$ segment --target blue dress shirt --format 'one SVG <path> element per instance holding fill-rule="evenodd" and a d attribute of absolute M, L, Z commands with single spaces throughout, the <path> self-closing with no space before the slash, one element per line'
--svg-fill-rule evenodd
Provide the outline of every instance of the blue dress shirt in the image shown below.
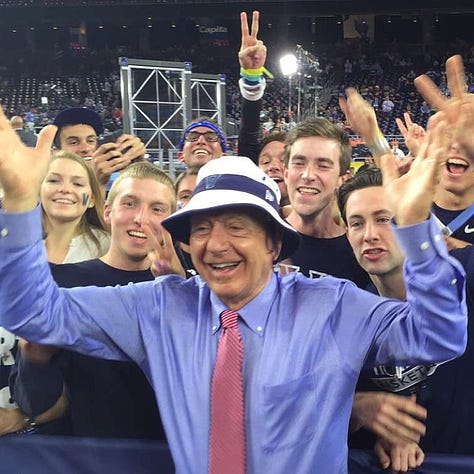
<path fill-rule="evenodd" d="M 245 350 L 244 363 L 248 473 L 347 473 L 347 431 L 354 390 L 362 366 L 413 364 L 417 362 L 441 361 L 461 355 L 466 345 L 466 314 L 462 266 L 448 255 L 437 225 L 429 219 L 421 224 L 395 229 L 406 256 L 407 303 L 382 298 L 359 289 L 351 282 L 330 277 L 312 280 L 296 273 L 283 277 L 274 274 L 262 292 L 239 311 Z M 24 214 L 0 214 L 0 290 L 1 324 L 18 335 L 33 341 L 61 346 L 97 357 L 135 361 L 142 368 L 155 390 L 177 473 L 207 474 L 211 379 L 220 331 L 219 315 L 226 307 L 199 276 L 187 280 L 177 276 L 160 277 L 154 281 L 120 287 L 59 289 L 51 278 L 42 241 L 39 208 Z"/>

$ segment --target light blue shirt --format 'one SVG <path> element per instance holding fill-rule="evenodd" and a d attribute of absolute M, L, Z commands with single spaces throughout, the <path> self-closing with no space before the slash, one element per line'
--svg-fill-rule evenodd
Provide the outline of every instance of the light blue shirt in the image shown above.
<path fill-rule="evenodd" d="M 466 343 L 466 317 L 463 270 L 457 262 L 449 257 L 437 225 L 431 220 L 417 225 L 396 229 L 407 258 L 408 303 L 385 299 L 359 289 L 350 282 L 329 277 L 313 280 L 296 273 L 283 277 L 274 274 L 262 292 L 238 312 L 245 350 L 244 369 L 248 473 L 345 473 L 347 469 L 347 431 L 353 396 L 359 372 L 364 365 L 401 365 L 450 359 L 462 353 Z M 22 214 L 0 214 L 0 289 L 1 325 L 29 340 L 66 347 L 92 356 L 124 360 L 130 358 L 140 365 L 155 389 L 168 439 L 178 473 L 207 474 L 211 379 L 220 331 L 219 315 L 226 307 L 199 276 L 187 280 L 176 276 L 161 277 L 153 281 L 121 287 L 59 289 L 51 278 L 42 242 L 40 210 Z"/>

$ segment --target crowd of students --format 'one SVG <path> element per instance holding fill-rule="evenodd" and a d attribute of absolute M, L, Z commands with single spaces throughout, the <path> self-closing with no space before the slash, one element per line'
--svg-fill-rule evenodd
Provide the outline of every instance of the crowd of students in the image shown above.
<path fill-rule="evenodd" d="M 416 78 L 415 85 L 436 113 L 425 130 L 405 117 L 403 133 L 410 152 L 408 161 L 396 159 L 380 131 L 373 106 L 352 89 L 340 105 L 352 129 L 364 138 L 379 167 L 350 176 L 351 147 L 345 130 L 324 118 L 305 119 L 286 133 L 270 134 L 260 141 L 259 120 L 265 88 L 266 47 L 258 37 L 259 13 L 254 11 L 249 29 L 246 13 L 241 15 L 242 41 L 240 52 L 242 110 L 239 157 L 225 156 L 228 144 L 221 128 L 207 117 L 188 124 L 177 149 L 188 170 L 173 183 L 165 173 L 143 159 L 145 148 L 138 138 L 122 134 L 113 142 L 101 143 L 102 124 L 97 113 L 77 107 L 65 110 L 40 134 L 36 148 L 25 146 L 4 115 L 0 113 L 0 182 L 5 192 L 0 216 L 1 324 L 22 338 L 17 352 L 12 338 L 8 352 L 16 362 L 10 378 L 11 400 L 0 410 L 1 433 L 33 431 L 80 436 L 167 439 L 178 472 L 314 472 L 347 472 L 347 437 L 351 446 L 374 448 L 383 467 L 402 472 L 421 465 L 426 451 L 472 455 L 470 401 L 474 387 L 466 383 L 472 352 L 468 318 L 472 312 L 474 200 L 473 96 L 466 91 L 461 57 L 449 58 L 446 69 L 451 98 L 441 95 L 427 75 Z M 213 402 L 216 354 L 229 330 L 219 315 L 229 310 L 240 313 L 238 326 L 245 353 L 240 368 L 243 377 L 244 443 L 237 440 L 232 409 L 218 422 Z M 225 471 L 218 462 L 229 455 Z M 216 428 L 223 442 L 213 442 Z M 52 142 L 57 149 L 50 160 Z"/>

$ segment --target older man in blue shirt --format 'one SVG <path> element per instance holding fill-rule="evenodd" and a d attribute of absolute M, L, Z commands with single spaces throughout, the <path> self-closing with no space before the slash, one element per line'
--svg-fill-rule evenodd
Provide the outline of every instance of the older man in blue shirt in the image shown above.
<path fill-rule="evenodd" d="M 218 343 L 223 332 L 219 315 L 228 309 L 239 312 L 238 326 L 244 343 L 243 376 L 246 445 L 245 467 L 234 469 L 235 459 L 228 459 L 225 472 L 271 473 L 308 472 L 341 473 L 348 471 L 346 438 L 354 390 L 361 367 L 385 364 L 400 365 L 449 359 L 461 355 L 466 345 L 466 317 L 463 270 L 457 262 L 450 258 L 436 224 L 428 218 L 433 186 L 442 153 L 420 154 L 418 169 L 400 179 L 387 172 L 387 187 L 397 221 L 395 230 L 406 256 L 407 303 L 384 299 L 361 290 L 350 282 L 329 277 L 314 281 L 296 273 L 281 277 L 273 271 L 273 264 L 293 251 L 298 243 L 297 233 L 278 215 L 279 187 L 249 160 L 241 157 L 226 157 L 210 161 L 200 170 L 196 190 L 187 207 L 162 222 L 174 238 L 190 244 L 192 259 L 200 275 L 187 280 L 173 275 L 125 287 L 59 289 L 51 277 L 42 242 L 41 217 L 37 204 L 38 188 L 47 166 L 54 127 L 42 130 L 36 150 L 24 148 L 0 111 L 0 179 L 5 189 L 4 211 L 0 212 L 0 324 L 19 335 L 40 343 L 57 345 L 98 357 L 134 361 L 144 370 L 155 390 L 177 473 L 207 473 L 209 468 L 211 384 Z M 154 251 L 164 263 L 170 250 L 167 238 Z M 129 238 L 144 238 L 148 216 L 142 215 L 143 234 L 134 232 Z"/>

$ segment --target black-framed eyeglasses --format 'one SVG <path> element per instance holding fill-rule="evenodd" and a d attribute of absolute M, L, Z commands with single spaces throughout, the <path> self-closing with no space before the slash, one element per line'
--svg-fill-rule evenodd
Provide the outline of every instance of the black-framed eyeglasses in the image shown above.
<path fill-rule="evenodd" d="M 189 142 L 193 142 L 197 141 L 200 137 L 201 136 L 203 136 L 206 142 L 216 142 L 220 139 L 217 133 L 212 131 L 204 132 L 191 131 L 185 134 L 185 140 Z"/>

